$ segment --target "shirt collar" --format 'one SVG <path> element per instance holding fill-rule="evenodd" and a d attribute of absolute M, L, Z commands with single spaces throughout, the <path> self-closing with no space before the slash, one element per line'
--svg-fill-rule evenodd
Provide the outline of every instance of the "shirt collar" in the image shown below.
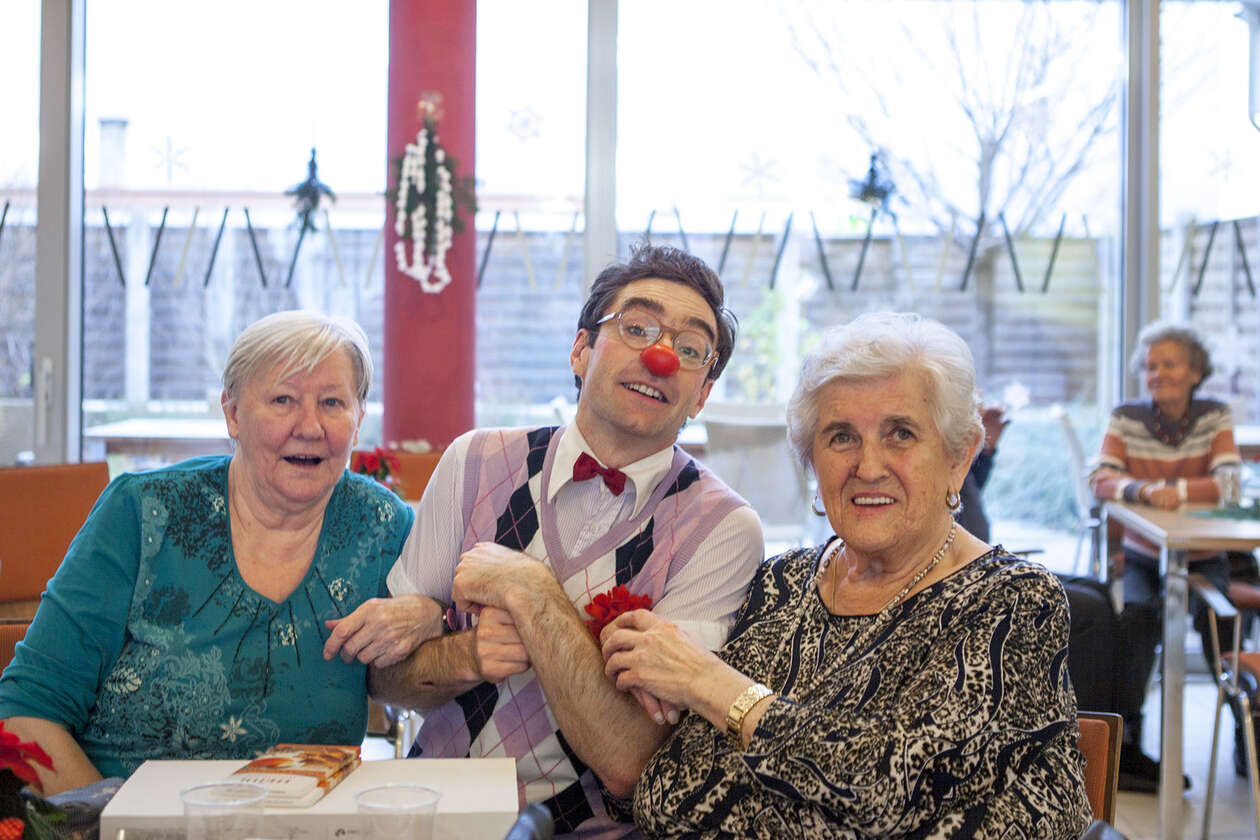
<path fill-rule="evenodd" d="M 636 516 L 642 509 L 651 493 L 668 472 L 673 462 L 673 445 L 620 468 L 627 475 L 628 485 L 634 489 L 634 504 L 631 517 Z M 550 481 L 546 491 L 548 501 L 553 501 L 560 490 L 566 484 L 572 482 L 573 468 L 579 456 L 584 452 L 595 457 L 574 421 L 562 429 L 551 471 Z"/>

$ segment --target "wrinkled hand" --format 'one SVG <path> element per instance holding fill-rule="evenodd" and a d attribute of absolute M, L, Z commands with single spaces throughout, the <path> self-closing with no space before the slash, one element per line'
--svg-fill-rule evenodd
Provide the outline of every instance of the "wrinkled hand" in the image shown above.
<path fill-rule="evenodd" d="M 458 610 L 476 613 L 484 606 L 493 606 L 508 610 L 508 597 L 514 592 L 528 592 L 537 591 L 549 582 L 551 586 L 558 587 L 554 577 L 544 564 L 529 555 L 494 543 L 482 542 L 476 544 L 461 556 L 454 575 L 452 592 Z"/>
<path fill-rule="evenodd" d="M 631 692 L 658 723 L 668 720 L 676 722 L 678 709 L 692 707 L 692 687 L 707 669 L 720 662 L 714 654 L 697 645 L 674 625 L 646 610 L 635 610 L 621 615 L 605 627 L 601 635 L 601 646 L 606 665 L 605 673 L 614 680 L 618 689 Z"/>
<path fill-rule="evenodd" d="M 681 718 L 681 713 L 683 709 L 671 703 L 659 699 L 642 689 L 633 688 L 628 691 L 657 725 L 677 724 Z"/>
<path fill-rule="evenodd" d="M 528 654 L 510 614 L 504 610 L 491 606 L 485 606 L 481 610 L 474 634 L 477 665 L 481 678 L 488 682 L 497 683 L 511 676 L 528 670 L 531 666 Z"/>
<path fill-rule="evenodd" d="M 1148 504 L 1156 508 L 1168 510 L 1174 509 L 1180 506 L 1181 502 L 1176 486 L 1167 486 L 1149 491 L 1146 495 Z"/>
<path fill-rule="evenodd" d="M 399 597 L 369 599 L 344 618 L 325 621 L 326 626 L 331 632 L 322 652 L 326 661 L 338 655 L 347 663 L 358 661 L 379 668 L 394 664 L 409 656 L 422 642 L 441 634 L 442 608 L 436 601 L 421 595 L 404 595 Z"/>
<path fill-rule="evenodd" d="M 1010 420 L 1005 417 L 1004 408 L 1000 405 L 987 405 L 982 407 L 981 418 L 984 434 L 983 450 L 987 452 L 993 451 Z"/>

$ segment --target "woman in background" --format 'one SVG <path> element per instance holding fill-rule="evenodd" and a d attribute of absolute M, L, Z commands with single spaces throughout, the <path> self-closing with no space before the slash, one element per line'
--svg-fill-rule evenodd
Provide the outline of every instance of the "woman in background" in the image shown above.
<path fill-rule="evenodd" d="M 1090 482 L 1097 497 L 1173 510 L 1185 502 L 1217 502 L 1220 492 L 1214 474 L 1223 469 L 1237 469 L 1242 464 L 1234 441 L 1232 413 L 1229 406 L 1219 401 L 1195 398 L 1195 391 L 1214 370 L 1205 343 L 1191 326 L 1157 321 L 1141 330 L 1130 364 L 1135 374 L 1143 375 L 1150 399 L 1122 404 L 1113 410 Z M 1125 611 L 1121 619 L 1116 711 L 1124 716 L 1124 733 L 1120 763 L 1119 789 L 1156 793 L 1160 763 L 1142 753 L 1143 706 L 1161 632 L 1163 595 L 1158 546 L 1128 528 L 1123 537 L 1123 562 L 1114 566 L 1112 574 L 1123 574 Z M 1206 575 L 1224 593 L 1228 588 L 1229 566 L 1224 554 L 1202 553 L 1189 557 L 1189 571 Z M 1205 610 L 1201 604 L 1195 604 L 1195 624 L 1206 639 Z"/>

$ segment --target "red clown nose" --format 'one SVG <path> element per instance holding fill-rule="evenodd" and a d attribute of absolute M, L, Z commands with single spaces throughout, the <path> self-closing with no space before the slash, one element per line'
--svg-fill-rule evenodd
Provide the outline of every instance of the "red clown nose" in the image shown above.
<path fill-rule="evenodd" d="M 664 377 L 672 376 L 679 368 L 680 364 L 677 355 L 670 349 L 659 344 L 654 344 L 644 349 L 641 353 L 641 360 L 653 376 Z"/>

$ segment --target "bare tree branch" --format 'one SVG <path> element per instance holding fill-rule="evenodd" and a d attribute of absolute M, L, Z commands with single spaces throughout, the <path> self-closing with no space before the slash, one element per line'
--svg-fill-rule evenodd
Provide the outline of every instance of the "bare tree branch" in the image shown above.
<path fill-rule="evenodd" d="M 993 5 L 961 0 L 906 4 L 830 0 L 780 4 L 796 51 L 813 71 L 836 86 L 853 105 L 847 121 L 858 137 L 880 154 L 916 218 L 929 221 L 940 232 L 950 229 L 951 219 L 1006 216 L 1015 235 L 1044 222 L 1063 200 L 1072 184 L 1100 157 L 1100 140 L 1117 131 L 1118 80 L 1098 77 L 1088 38 L 1109 6 L 1065 8 L 1042 0 Z M 941 87 L 929 107 L 934 117 L 924 115 L 924 84 Z M 960 174 L 972 171 L 974 188 L 970 196 L 959 192 Z M 944 103 L 952 103 L 953 114 L 940 112 Z M 925 22 L 926 8 L 937 14 Z"/>

